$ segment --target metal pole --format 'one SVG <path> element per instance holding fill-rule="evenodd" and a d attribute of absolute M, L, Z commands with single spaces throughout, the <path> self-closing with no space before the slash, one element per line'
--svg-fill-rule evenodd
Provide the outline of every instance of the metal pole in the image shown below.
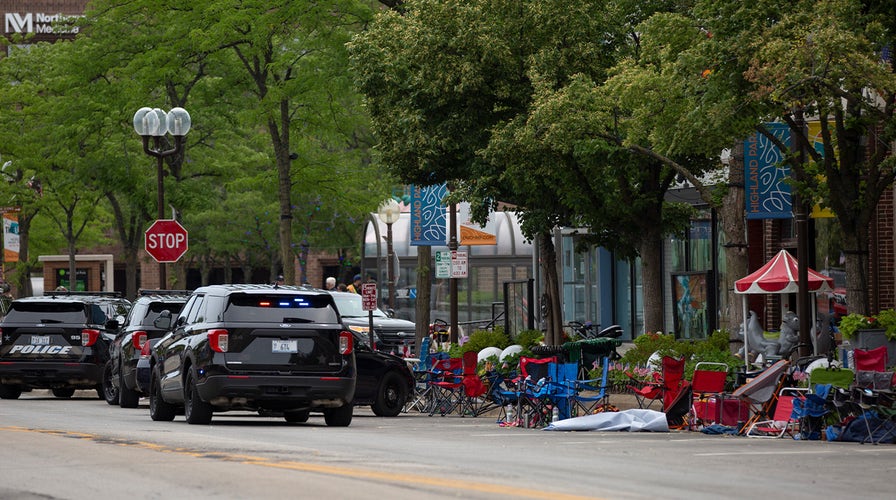
<path fill-rule="evenodd" d="M 388 283 L 388 295 L 389 293 L 388 301 L 390 312 L 394 310 L 395 306 L 394 302 L 395 294 L 395 286 L 394 257 L 393 242 L 392 223 L 387 223 L 387 255 L 388 261 L 387 265 Z"/>
<path fill-rule="evenodd" d="M 450 296 L 450 322 L 449 343 L 458 343 L 458 286 L 457 279 L 452 276 L 449 280 L 450 284 L 449 292 Z M 458 248 L 457 231 L 457 218 L 456 213 L 457 205 L 453 202 L 449 208 L 450 212 L 449 217 L 449 242 L 448 246 L 451 253 L 453 259 Z"/>
<path fill-rule="evenodd" d="M 793 196 L 795 221 L 797 236 L 798 282 L 797 311 L 800 328 L 799 340 L 800 344 L 799 353 L 801 357 L 809 356 L 812 352 L 811 326 L 815 323 L 810 316 L 808 282 L 808 231 L 809 227 L 807 206 L 803 197 L 798 195 Z M 806 126 L 802 105 L 795 109 L 795 120 L 799 129 L 793 138 L 795 147 L 799 147 L 800 162 L 801 166 L 805 164 L 806 158 L 805 130 Z M 796 180 L 802 180 L 800 175 L 797 171 Z"/>
<path fill-rule="evenodd" d="M 157 216 L 159 220 L 164 219 L 165 212 L 164 207 L 164 163 L 162 154 L 156 154 L 157 162 Z M 167 287 L 166 264 L 159 261 L 158 266 L 158 271 L 160 283 L 160 289 L 165 290 Z M 154 137 L 154 144 L 156 153 L 161 151 L 161 137 Z"/>

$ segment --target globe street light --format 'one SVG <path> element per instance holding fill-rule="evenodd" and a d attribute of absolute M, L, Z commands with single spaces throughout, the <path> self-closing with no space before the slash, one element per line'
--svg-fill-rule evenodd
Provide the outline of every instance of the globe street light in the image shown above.
<path fill-rule="evenodd" d="M 387 234 L 386 238 L 387 244 L 387 252 L 388 300 L 389 309 L 394 310 L 395 285 L 394 272 L 393 266 L 394 262 L 393 246 L 392 225 L 399 220 L 400 214 L 400 207 L 397 201 L 392 198 L 388 198 L 380 203 L 378 210 L 379 219 L 387 225 Z"/>
<path fill-rule="evenodd" d="M 190 129 L 191 121 L 189 113 L 184 108 L 176 107 L 167 113 L 159 108 L 142 107 L 135 114 L 133 118 L 133 126 L 136 133 L 142 137 L 144 153 L 157 158 L 157 206 L 159 220 L 164 219 L 164 158 L 170 156 L 181 153 L 184 146 L 184 137 Z M 159 262 L 160 289 L 166 288 L 166 268 L 164 262 Z M 163 149 L 163 139 L 169 132 L 174 138 L 174 149 Z M 150 138 L 154 140 L 150 148 Z"/>

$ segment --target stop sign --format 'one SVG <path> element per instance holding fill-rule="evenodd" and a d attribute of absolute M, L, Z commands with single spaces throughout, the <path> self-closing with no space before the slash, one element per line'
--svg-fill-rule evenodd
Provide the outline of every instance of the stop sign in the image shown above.
<path fill-rule="evenodd" d="M 167 262 L 175 262 L 183 256 L 188 249 L 188 234 L 185 228 L 175 220 L 156 220 L 145 232 L 145 251 L 158 262 L 162 263 Z"/>

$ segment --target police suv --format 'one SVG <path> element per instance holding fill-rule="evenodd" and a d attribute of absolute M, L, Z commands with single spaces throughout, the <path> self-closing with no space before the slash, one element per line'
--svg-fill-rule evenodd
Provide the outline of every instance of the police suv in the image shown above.
<path fill-rule="evenodd" d="M 104 398 L 102 383 L 103 368 L 108 358 L 109 345 L 130 307 L 130 302 L 114 293 L 92 292 L 49 292 L 44 296 L 29 297 L 13 301 L 0 326 L 0 399 L 16 399 L 25 391 L 35 389 L 50 389 L 55 396 L 61 398 L 71 397 L 76 389 L 95 389 L 99 398 Z"/>

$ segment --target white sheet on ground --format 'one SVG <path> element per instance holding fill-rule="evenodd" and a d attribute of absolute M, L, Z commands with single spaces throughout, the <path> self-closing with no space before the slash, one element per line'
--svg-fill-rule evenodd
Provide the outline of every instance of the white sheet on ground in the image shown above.
<path fill-rule="evenodd" d="M 618 412 L 605 412 L 567 419 L 551 423 L 543 430 L 566 431 L 627 431 L 634 432 L 639 431 L 662 432 L 669 432 L 668 422 L 664 413 L 646 409 L 631 409 Z"/>

